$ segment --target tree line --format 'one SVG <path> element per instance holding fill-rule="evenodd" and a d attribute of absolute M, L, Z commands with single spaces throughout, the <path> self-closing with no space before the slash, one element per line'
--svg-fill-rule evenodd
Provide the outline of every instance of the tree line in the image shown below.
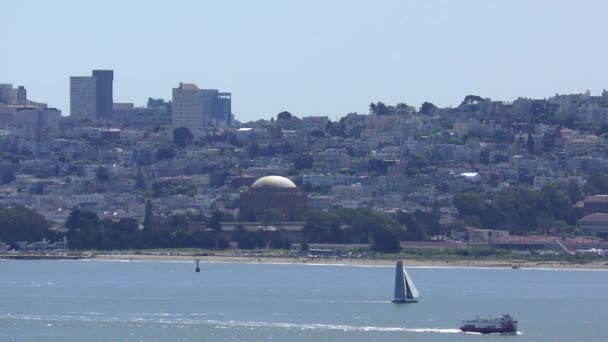
<path fill-rule="evenodd" d="M 374 250 L 382 252 L 399 252 L 399 241 L 419 241 L 440 239 L 453 229 L 462 230 L 468 226 L 504 230 L 521 235 L 534 234 L 577 235 L 577 214 L 572 205 L 583 198 L 583 191 L 587 193 L 608 190 L 608 179 L 602 175 L 597 175 L 581 190 L 576 183 L 571 183 L 568 188 L 563 190 L 553 185 L 547 185 L 538 190 L 521 187 L 512 187 L 501 190 L 490 200 L 477 193 L 467 192 L 455 195 L 454 204 L 458 212 L 456 222 L 448 226 L 440 224 L 439 204 L 435 204 L 430 212 L 425 211 L 382 213 L 363 208 L 355 209 L 338 209 L 331 211 L 309 211 L 305 213 L 301 241 L 305 245 L 310 243 L 371 244 Z M 284 216 L 270 210 L 263 218 L 262 227 L 275 226 L 277 230 L 261 229 L 253 232 L 239 225 L 231 235 L 222 232 L 221 222 L 234 221 L 235 218 L 218 210 L 214 211 L 208 216 L 195 212 L 186 212 L 169 215 L 161 224 L 152 212 L 151 204 L 147 203 L 143 223 L 129 217 L 118 220 L 101 219 L 96 213 L 75 208 L 65 223 L 69 249 L 100 249 L 183 248 L 187 247 L 224 249 L 229 247 L 229 241 L 235 242 L 242 249 L 266 248 L 289 249 L 293 243 L 283 233 L 282 224 Z M 13 245 L 18 241 L 39 241 L 44 238 L 53 241 L 63 236 L 49 229 L 50 225 L 42 215 L 26 207 L 0 208 L 0 240 Z M 192 222 L 198 225 L 196 229 L 191 229 Z"/>
<path fill-rule="evenodd" d="M 28 242 L 40 241 L 45 238 L 50 241 L 54 241 L 60 238 L 60 234 L 50 230 L 50 224 L 42 215 L 31 209 L 23 206 L 8 208 L 0 208 L 0 241 L 8 244 L 13 248 L 17 248 L 16 243 L 21 241 Z"/>
<path fill-rule="evenodd" d="M 572 235 L 577 233 L 574 226 L 577 222 L 578 217 L 573 205 L 576 201 L 582 199 L 582 194 L 576 183 L 571 183 L 566 193 L 553 185 L 545 185 L 539 191 L 523 187 L 514 187 L 501 190 L 492 200 L 488 200 L 480 194 L 467 192 L 456 195 L 454 201 L 455 206 L 458 211 L 458 216 L 461 225 L 505 230 L 518 235 L 553 233 L 561 235 L 567 234 Z"/>

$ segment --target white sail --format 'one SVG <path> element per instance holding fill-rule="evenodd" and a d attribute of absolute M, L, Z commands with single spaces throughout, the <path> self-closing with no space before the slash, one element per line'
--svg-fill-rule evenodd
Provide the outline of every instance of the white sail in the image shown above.
<path fill-rule="evenodd" d="M 405 268 L 403 270 L 407 288 L 408 286 L 412 296 L 412 298 L 416 299 L 420 297 L 420 295 L 411 277 Z"/>

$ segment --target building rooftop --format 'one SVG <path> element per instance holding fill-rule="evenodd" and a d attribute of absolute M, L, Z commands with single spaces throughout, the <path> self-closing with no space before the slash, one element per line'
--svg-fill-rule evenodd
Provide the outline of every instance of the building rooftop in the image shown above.
<path fill-rule="evenodd" d="M 585 199 L 584 202 L 608 202 L 608 195 L 593 195 L 595 196 L 590 196 Z"/>
<path fill-rule="evenodd" d="M 184 90 L 194 90 L 198 91 L 199 89 L 197 85 L 192 83 L 186 83 L 180 82 L 179 89 Z"/>
<path fill-rule="evenodd" d="M 259 179 L 252 184 L 252 188 L 296 188 L 296 185 L 292 181 L 287 178 L 280 176 L 266 176 Z"/>
<path fill-rule="evenodd" d="M 595 213 L 588 215 L 580 219 L 579 222 L 595 222 L 608 223 L 608 214 L 606 213 Z"/>

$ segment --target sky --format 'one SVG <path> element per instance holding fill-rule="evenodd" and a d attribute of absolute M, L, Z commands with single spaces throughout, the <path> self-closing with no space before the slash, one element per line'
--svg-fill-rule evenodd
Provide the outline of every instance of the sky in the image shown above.
<path fill-rule="evenodd" d="M 426 100 L 440 107 L 457 106 L 467 94 L 473 94 L 498 100 L 513 100 L 519 97 L 544 98 L 560 93 L 579 93 L 588 90 L 597 95 L 608 86 L 608 27 L 605 23 L 608 1 L 514 0 L 421 0 L 417 1 L 397 0 L 256 0 L 181 0 L 177 1 L 111 0 L 21 0 L 3 2 L 1 18 L 3 32 L 0 38 L 0 82 L 26 86 L 30 100 L 48 103 L 69 115 L 69 76 L 89 76 L 92 69 L 114 69 L 114 101 L 145 105 L 148 97 L 170 99 L 173 88 L 183 81 L 232 93 L 232 108 L 236 119 L 243 122 L 262 118 L 269 119 L 285 109 L 296 116 L 327 115 L 332 121 L 351 112 L 367 113 L 371 101 L 382 101 L 388 104 L 404 102 L 417 107 Z"/>

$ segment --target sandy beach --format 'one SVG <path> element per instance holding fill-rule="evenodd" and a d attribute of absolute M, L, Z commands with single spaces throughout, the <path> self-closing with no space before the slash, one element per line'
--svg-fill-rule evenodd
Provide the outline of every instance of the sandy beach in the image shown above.
<path fill-rule="evenodd" d="M 337 258 L 333 257 L 311 258 L 306 257 L 262 256 L 217 255 L 203 256 L 197 256 L 185 254 L 172 255 L 150 254 L 97 254 L 93 258 L 102 260 L 143 261 L 194 262 L 195 258 L 199 259 L 201 263 L 277 263 L 304 264 L 324 264 L 362 266 L 393 266 L 396 259 L 358 258 Z M 542 269 L 583 269 L 608 270 L 608 263 L 604 260 L 585 263 L 573 263 L 565 261 L 540 261 L 518 260 L 469 260 L 411 259 L 404 258 L 404 264 L 411 267 L 483 267 L 514 268 L 523 269 L 527 268 Z"/>

